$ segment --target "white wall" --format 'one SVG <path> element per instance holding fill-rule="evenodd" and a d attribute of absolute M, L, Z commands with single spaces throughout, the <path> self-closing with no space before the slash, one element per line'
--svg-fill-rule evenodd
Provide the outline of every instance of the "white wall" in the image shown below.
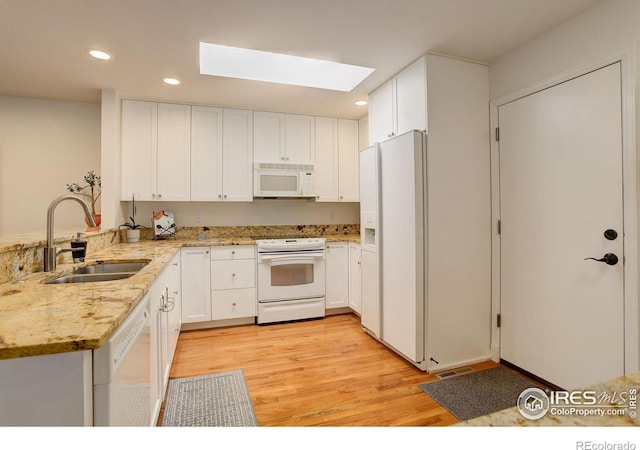
<path fill-rule="evenodd" d="M 57 196 L 67 194 L 66 184 L 73 182 L 81 183 L 86 172 L 93 169 L 100 175 L 100 106 L 95 104 L 67 102 L 13 97 L 0 97 L 0 131 L 2 138 L 0 145 L 0 206 L 1 210 L 0 227 L 3 237 L 24 232 L 42 232 L 44 237 L 46 226 L 46 214 L 49 203 Z M 55 213 L 55 228 L 85 230 L 86 226 L 81 208 L 74 202 L 62 202 Z"/>
<path fill-rule="evenodd" d="M 101 115 L 101 161 L 103 186 L 102 197 L 102 228 L 114 227 L 123 222 L 119 199 L 121 182 L 120 169 L 121 164 L 120 151 L 120 129 L 121 115 L 120 98 L 117 92 L 113 90 L 102 90 Z"/>
<path fill-rule="evenodd" d="M 554 77 L 569 69 L 591 64 L 601 59 L 637 44 L 640 36 L 640 2 L 625 0 L 611 0 L 600 4 L 560 26 L 526 43 L 495 61 L 490 65 L 490 94 L 492 99 L 496 99 L 519 90 Z"/>

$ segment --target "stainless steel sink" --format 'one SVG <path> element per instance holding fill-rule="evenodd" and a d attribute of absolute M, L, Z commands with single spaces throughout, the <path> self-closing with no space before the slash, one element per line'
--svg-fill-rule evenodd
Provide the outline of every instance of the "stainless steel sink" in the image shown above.
<path fill-rule="evenodd" d="M 70 273 L 65 274 L 53 279 L 43 282 L 46 284 L 56 284 L 81 283 L 118 280 L 128 278 L 134 275 L 148 264 L 149 261 L 129 261 L 125 262 L 100 262 L 92 264 L 76 269 Z"/>
<path fill-rule="evenodd" d="M 72 274 L 64 275 L 54 279 L 45 282 L 45 284 L 57 284 L 78 283 L 82 283 L 104 281 L 112 281 L 127 278 L 133 276 L 135 272 L 133 273 L 105 273 L 83 274 L 78 274 L 74 275 Z"/>
<path fill-rule="evenodd" d="M 134 262 L 107 262 L 88 265 L 74 270 L 71 274 L 115 274 L 137 272 L 143 268 L 148 264 L 148 261 L 138 261 Z"/>

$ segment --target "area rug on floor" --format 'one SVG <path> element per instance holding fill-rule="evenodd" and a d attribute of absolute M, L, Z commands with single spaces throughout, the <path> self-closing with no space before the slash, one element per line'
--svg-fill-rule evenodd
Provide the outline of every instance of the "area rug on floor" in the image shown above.
<path fill-rule="evenodd" d="M 162 423 L 166 427 L 234 427 L 257 426 L 257 422 L 242 369 L 227 372 L 170 380 Z"/>
<path fill-rule="evenodd" d="M 523 390 L 530 387 L 538 387 L 535 383 L 502 366 L 498 366 L 490 369 L 475 371 L 438 381 L 420 384 L 419 387 L 438 402 L 461 421 L 467 420 L 501 410 L 516 406 L 518 397 Z"/>

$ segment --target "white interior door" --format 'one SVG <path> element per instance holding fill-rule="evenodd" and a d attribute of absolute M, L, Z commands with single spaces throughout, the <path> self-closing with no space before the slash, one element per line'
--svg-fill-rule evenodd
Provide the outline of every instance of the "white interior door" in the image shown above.
<path fill-rule="evenodd" d="M 620 376 L 624 374 L 624 336 L 622 147 L 621 80 L 620 64 L 616 63 L 499 107 L 500 150 L 501 280 L 501 358 L 563 388 L 573 389 Z M 618 262 L 614 265 L 585 258 L 601 259 L 606 254 L 616 255 Z"/>

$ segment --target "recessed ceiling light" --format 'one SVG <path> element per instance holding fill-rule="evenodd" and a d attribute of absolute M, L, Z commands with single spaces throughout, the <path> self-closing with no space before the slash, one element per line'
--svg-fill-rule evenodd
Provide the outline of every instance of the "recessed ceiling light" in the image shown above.
<path fill-rule="evenodd" d="M 91 56 L 97 59 L 103 60 L 107 60 L 111 59 L 111 55 L 105 52 L 98 50 L 90 50 L 89 53 Z"/>
<path fill-rule="evenodd" d="M 364 100 L 358 100 L 360 101 L 356 101 L 355 104 L 359 106 L 364 106 L 368 104 L 368 102 Z"/>
<path fill-rule="evenodd" d="M 164 83 L 171 85 L 179 85 L 180 83 L 180 81 L 174 78 L 164 78 Z"/>
<path fill-rule="evenodd" d="M 200 42 L 200 74 L 207 75 L 244 79 L 335 90 L 349 92 L 371 74 L 375 69 L 371 68 L 314 59 L 247 49 Z"/>

